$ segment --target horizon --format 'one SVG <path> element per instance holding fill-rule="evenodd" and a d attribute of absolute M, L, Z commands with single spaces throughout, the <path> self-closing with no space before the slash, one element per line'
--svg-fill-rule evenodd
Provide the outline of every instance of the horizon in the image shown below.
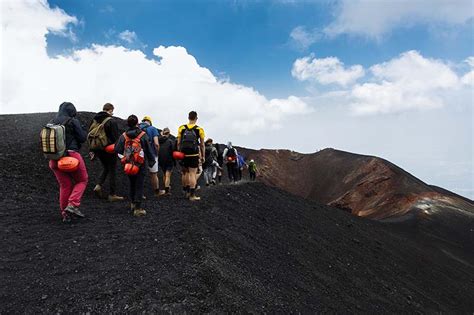
<path fill-rule="evenodd" d="M 151 115 L 158 128 L 168 127 L 175 133 L 179 125 L 186 122 L 189 110 L 196 110 L 206 134 L 221 144 L 230 140 L 237 145 L 248 148 L 285 149 L 302 153 L 315 153 L 326 147 L 384 158 L 431 185 L 440 186 L 467 198 L 474 199 L 473 89 L 474 85 L 474 5 L 470 0 L 448 1 L 411 1 L 373 2 L 365 0 L 311 1 L 268 0 L 254 1 L 105 1 L 40 0 L 31 2 L 7 0 L 1 3 L 1 63 L 2 73 L 0 115 L 39 112 L 55 112 L 62 101 L 71 101 L 79 111 L 99 112 L 106 101 L 116 105 L 116 115 L 125 117 L 132 113 L 138 116 Z"/>

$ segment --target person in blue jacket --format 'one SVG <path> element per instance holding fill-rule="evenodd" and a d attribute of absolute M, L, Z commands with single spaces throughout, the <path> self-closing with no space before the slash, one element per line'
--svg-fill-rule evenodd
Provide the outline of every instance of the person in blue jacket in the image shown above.
<path fill-rule="evenodd" d="M 243 171 L 244 167 L 247 167 L 247 165 L 243 156 L 242 155 L 237 153 L 237 168 L 238 166 L 237 173 L 238 179 L 236 180 L 240 181 L 242 178 Z"/>

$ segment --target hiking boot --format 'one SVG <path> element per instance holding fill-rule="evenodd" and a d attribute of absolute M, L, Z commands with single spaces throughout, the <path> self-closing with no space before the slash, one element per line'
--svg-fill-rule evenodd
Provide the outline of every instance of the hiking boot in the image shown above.
<path fill-rule="evenodd" d="M 71 220 L 70 216 L 66 213 L 65 212 L 62 216 L 62 222 L 65 223 L 70 223 L 71 221 Z"/>
<path fill-rule="evenodd" d="M 201 188 L 198 184 L 195 189 L 196 191 L 201 189 Z"/>
<path fill-rule="evenodd" d="M 142 197 L 142 200 L 146 200 L 147 198 L 144 194 Z"/>
<path fill-rule="evenodd" d="M 108 199 L 109 202 L 122 201 L 124 200 L 124 197 L 116 195 L 110 195 L 109 194 Z"/>
<path fill-rule="evenodd" d="M 158 192 L 158 196 L 162 196 L 166 195 L 166 191 L 165 190 L 161 190 Z"/>
<path fill-rule="evenodd" d="M 79 209 L 80 208 L 70 205 L 69 205 L 65 208 L 65 212 L 66 212 L 75 216 L 82 218 L 86 217 L 85 216 Z"/>
<path fill-rule="evenodd" d="M 195 195 L 191 195 L 189 198 L 190 201 L 198 201 L 202 199 L 200 197 Z"/>
<path fill-rule="evenodd" d="M 185 198 L 188 199 L 189 199 L 191 195 L 190 192 L 185 192 Z"/>
<path fill-rule="evenodd" d="M 102 198 L 102 189 L 101 185 L 98 184 L 94 187 L 93 191 L 97 197 Z"/>
<path fill-rule="evenodd" d="M 214 187 L 216 185 L 216 181 L 214 180 L 212 180 L 211 183 Z"/>
<path fill-rule="evenodd" d="M 133 213 L 134 216 L 137 217 L 141 217 L 146 215 L 146 210 L 139 208 L 140 209 L 135 209 Z"/>
<path fill-rule="evenodd" d="M 134 211 L 136 207 L 137 206 L 133 203 L 130 203 L 130 207 L 131 211 Z"/>

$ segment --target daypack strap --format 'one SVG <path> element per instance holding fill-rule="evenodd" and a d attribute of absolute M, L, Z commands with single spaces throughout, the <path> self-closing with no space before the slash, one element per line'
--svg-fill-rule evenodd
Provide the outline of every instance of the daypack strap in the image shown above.
<path fill-rule="evenodd" d="M 144 131 L 140 131 L 142 132 L 134 139 L 136 139 L 140 140 L 146 133 Z"/>
<path fill-rule="evenodd" d="M 112 117 L 108 117 L 106 118 L 102 121 L 103 122 L 99 124 L 101 125 L 105 125 L 108 121 L 112 119 Z"/>
<path fill-rule="evenodd" d="M 133 139 L 129 137 L 126 133 L 125 131 L 123 134 L 123 135 L 126 141 L 133 140 L 140 140 L 146 133 L 143 131 L 141 131 L 139 135 L 137 137 L 133 138 Z"/>

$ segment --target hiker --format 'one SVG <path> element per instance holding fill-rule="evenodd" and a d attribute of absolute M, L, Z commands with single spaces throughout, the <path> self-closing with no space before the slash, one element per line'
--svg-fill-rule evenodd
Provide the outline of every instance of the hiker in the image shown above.
<path fill-rule="evenodd" d="M 246 166 L 247 168 L 247 165 L 244 158 L 241 154 L 237 154 L 237 172 L 238 180 L 239 182 L 242 178 L 243 171 Z"/>
<path fill-rule="evenodd" d="M 178 150 L 185 154 L 185 156 L 182 162 L 183 169 L 182 170 L 183 184 L 185 193 L 185 197 L 192 201 L 196 201 L 200 200 L 200 197 L 196 196 L 197 178 L 197 172 L 200 161 L 204 162 L 205 156 L 204 139 L 205 135 L 204 130 L 196 124 L 198 118 L 196 111 L 191 111 L 188 116 L 189 123 L 179 127 L 177 135 L 177 142 Z"/>
<path fill-rule="evenodd" d="M 164 190 L 160 191 L 159 195 L 171 195 L 170 188 L 171 175 L 175 162 L 173 158 L 173 152 L 175 148 L 175 141 L 170 138 L 170 129 L 167 127 L 162 130 L 161 136 L 159 138 L 159 150 L 158 154 L 159 166 L 163 173 Z"/>
<path fill-rule="evenodd" d="M 71 222 L 71 216 L 83 218 L 84 214 L 79 209 L 82 197 L 88 182 L 88 175 L 85 163 L 79 151 L 82 143 L 86 142 L 87 134 L 80 122 L 76 117 L 77 112 L 75 106 L 69 102 L 63 102 L 60 106 L 56 117 L 49 123 L 57 125 L 61 124 L 65 129 L 63 142 L 65 150 L 55 159 L 49 160 L 49 167 L 53 172 L 58 182 L 60 191 L 59 205 L 63 222 Z M 58 160 L 63 156 L 72 157 L 78 160 L 79 164 L 77 170 L 68 173 L 60 170 L 58 167 Z M 42 134 L 42 143 L 45 143 L 43 136 L 44 128 Z"/>
<path fill-rule="evenodd" d="M 251 181 L 255 181 L 256 179 L 256 175 L 258 171 L 257 166 L 254 160 L 252 159 L 251 159 L 248 164 L 248 167 L 250 179 Z"/>
<path fill-rule="evenodd" d="M 102 165 L 102 170 L 98 181 L 93 190 L 96 195 L 101 198 L 104 197 L 102 188 L 105 182 L 107 177 L 109 177 L 109 193 L 107 199 L 111 202 L 124 200 L 124 197 L 116 195 L 116 173 L 117 157 L 114 151 L 107 152 L 105 148 L 110 145 L 115 143 L 118 139 L 120 135 L 117 122 L 112 118 L 114 110 L 114 106 L 109 103 L 103 104 L 103 110 L 95 115 L 89 128 L 88 139 L 89 148 L 92 159 L 96 158 L 97 156 Z"/>
<path fill-rule="evenodd" d="M 144 116 L 141 123 L 140 122 L 139 128 L 143 131 L 145 131 L 148 137 L 150 143 L 151 153 L 153 155 L 155 162 L 153 166 L 149 168 L 150 175 L 151 179 L 152 188 L 154 192 L 155 196 L 159 196 L 159 188 L 158 169 L 158 165 L 159 139 L 158 141 L 159 135 L 159 130 L 152 125 L 152 121 L 150 116 Z"/>
<path fill-rule="evenodd" d="M 215 145 L 215 147 L 217 151 L 217 157 L 216 161 L 218 162 L 218 167 L 215 168 L 215 172 L 213 176 L 214 181 L 215 180 L 217 175 L 218 183 L 220 184 L 222 180 L 223 168 L 222 168 L 224 164 L 223 155 L 223 151 L 220 150 L 220 146 L 217 142 Z"/>
<path fill-rule="evenodd" d="M 223 156 L 224 163 L 227 165 L 227 169 L 229 180 L 232 184 L 233 181 L 235 183 L 238 179 L 237 168 L 238 170 L 237 159 L 237 155 L 238 153 L 236 149 L 232 146 L 232 142 L 229 141 L 226 148 L 224 149 Z"/>
<path fill-rule="evenodd" d="M 205 160 L 203 164 L 204 179 L 207 187 L 211 184 L 215 185 L 216 183 L 213 177 L 214 171 L 216 167 L 216 163 L 218 167 L 218 164 L 216 160 L 217 158 L 217 152 L 216 148 L 212 145 L 213 140 L 209 138 L 209 139 L 206 140 L 205 145 Z"/>
<path fill-rule="evenodd" d="M 145 174 L 146 172 L 145 166 L 148 166 L 151 170 L 156 163 L 156 159 L 152 152 L 151 146 L 147 134 L 138 127 L 138 118 L 134 115 L 130 115 L 127 120 L 128 129 L 120 136 L 118 141 L 115 146 L 115 152 L 121 157 L 121 161 L 124 165 L 124 170 L 129 178 L 130 188 L 129 192 L 130 204 L 130 208 L 133 212 L 133 215 L 138 217 L 146 215 L 146 211 L 142 207 L 143 194 Z"/>

